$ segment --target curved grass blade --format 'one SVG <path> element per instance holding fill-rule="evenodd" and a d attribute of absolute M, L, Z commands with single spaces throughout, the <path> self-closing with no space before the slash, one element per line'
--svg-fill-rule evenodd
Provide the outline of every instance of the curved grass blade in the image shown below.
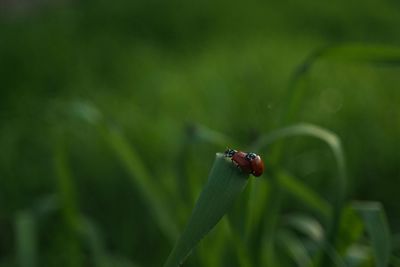
<path fill-rule="evenodd" d="M 307 75 L 312 67 L 324 54 L 329 48 L 329 46 L 325 46 L 315 50 L 307 56 L 303 62 L 294 70 L 289 81 L 285 99 L 289 99 L 286 106 L 284 107 L 278 127 L 285 125 L 293 121 L 295 116 L 304 96 L 305 92 L 307 88 Z M 277 158 L 276 161 L 278 161 L 283 144 L 280 144 L 274 152 Z"/>
<path fill-rule="evenodd" d="M 155 184 L 146 169 L 139 156 L 122 133 L 116 129 L 109 127 L 102 127 L 102 132 L 104 137 L 128 171 L 130 175 L 132 183 L 139 188 L 140 192 L 148 205 L 151 213 L 154 217 L 164 233 L 171 241 L 175 239 L 178 234 L 177 226 L 168 212 L 168 208 L 163 198 L 163 194 Z"/>
<path fill-rule="evenodd" d="M 279 243 L 281 243 L 282 247 L 287 250 L 288 253 L 293 260 L 296 264 L 298 266 L 303 267 L 307 267 L 312 266 L 312 261 L 310 256 L 307 250 L 301 241 L 293 234 L 286 230 L 282 230 L 277 234 Z"/>
<path fill-rule="evenodd" d="M 313 66 L 319 61 L 323 59 L 331 60 L 363 62 L 367 63 L 385 65 L 396 67 L 400 66 L 400 47 L 396 46 L 378 45 L 370 45 L 349 43 L 347 44 L 336 44 L 326 45 L 311 52 L 299 66 L 294 70 L 289 82 L 286 94 L 287 104 L 283 109 L 282 113 L 282 117 L 279 122 L 278 127 L 285 125 L 294 121 L 294 118 L 301 104 L 306 92 L 309 88 L 307 78 Z M 273 152 L 272 162 L 276 164 L 279 160 L 283 147 L 283 143 L 278 143 Z"/>
<path fill-rule="evenodd" d="M 342 147 L 341 142 L 338 136 L 332 132 L 321 127 L 315 125 L 304 123 L 291 126 L 277 130 L 265 136 L 258 141 L 253 147 L 260 149 L 280 139 L 291 137 L 302 136 L 310 136 L 321 140 L 328 144 L 333 154 L 336 161 L 338 172 L 337 188 L 336 193 L 337 197 L 335 205 L 334 213 L 339 217 L 341 207 L 343 203 L 345 196 L 347 182 L 345 161 L 344 154 Z"/>
<path fill-rule="evenodd" d="M 311 217 L 304 215 L 291 215 L 286 218 L 286 224 L 298 232 L 304 235 L 317 246 L 322 248 L 325 252 L 328 258 L 332 263 L 333 267 L 334 266 L 346 267 L 347 266 L 338 252 L 331 244 L 324 244 L 324 237 L 325 235 L 324 230 L 317 220 Z M 320 259 L 316 258 L 311 266 L 315 266 L 315 261 Z"/>
<path fill-rule="evenodd" d="M 320 243 L 323 239 L 325 234 L 322 225 L 315 219 L 306 215 L 300 214 L 294 214 L 287 216 L 285 219 L 285 224 L 306 236 L 311 240 L 317 243 Z"/>
<path fill-rule="evenodd" d="M 380 45 L 371 44 L 369 45 L 363 44 L 350 43 L 346 44 L 333 44 L 324 46 L 311 52 L 299 66 L 295 69 L 289 82 L 286 99 L 290 99 L 287 101 L 287 105 L 283 110 L 283 115 L 279 126 L 281 126 L 294 121 L 294 116 L 296 115 L 306 91 L 310 87 L 306 85 L 307 77 L 313 67 L 318 61 L 326 59 L 326 60 L 345 61 L 360 62 L 380 65 L 384 65 L 396 67 L 400 66 L 400 47 L 396 46 Z"/>
<path fill-rule="evenodd" d="M 347 183 L 345 159 L 343 149 L 339 137 L 332 132 L 321 127 L 315 125 L 304 123 L 299 124 L 279 129 L 259 139 L 258 142 L 254 144 L 254 148 L 259 150 L 268 145 L 274 142 L 284 138 L 302 136 L 310 136 L 322 140 L 328 145 L 332 152 L 336 161 L 338 171 L 337 178 L 336 198 L 333 207 L 326 238 L 326 243 L 334 244 L 336 235 L 338 231 L 341 213 L 341 208 L 343 207 L 345 198 Z M 324 257 L 322 266 L 327 259 Z M 278 172 L 278 176 L 283 175 Z"/>
<path fill-rule="evenodd" d="M 370 247 L 367 246 L 363 244 L 359 244 L 355 243 L 350 246 L 347 250 L 344 255 L 344 259 L 348 267 L 373 266 L 373 255 L 372 255 Z"/>
<path fill-rule="evenodd" d="M 148 207 L 151 214 L 167 238 L 172 242 L 177 237 L 178 233 L 177 225 L 168 211 L 169 207 L 164 199 L 163 192 L 157 187 L 140 157 L 123 133 L 123 132 L 118 129 L 107 124 L 100 111 L 95 106 L 85 102 L 73 102 L 71 108 L 75 116 L 94 126 L 103 137 L 118 158 L 127 170 L 130 176 L 132 184 L 137 188 Z"/>
<path fill-rule="evenodd" d="M 379 202 L 353 202 L 353 208 L 359 213 L 362 218 L 365 225 L 366 230 L 371 239 L 372 243 L 373 252 L 375 257 L 375 266 L 380 267 L 384 267 L 388 266 L 389 261 L 390 257 L 391 245 L 390 232 L 385 213 L 382 206 Z"/>
<path fill-rule="evenodd" d="M 191 216 L 181 236 L 175 245 L 164 266 L 165 267 L 173 267 L 180 266 L 200 240 L 215 226 L 226 213 L 238 195 L 242 192 L 246 185 L 248 180 L 248 175 L 241 172 L 227 159 L 221 154 L 217 154 L 214 164 L 209 175 L 208 181 L 204 187 Z"/>
<path fill-rule="evenodd" d="M 268 135 L 267 135 L 260 139 L 254 147 L 259 149 L 268 145 L 280 139 L 291 137 L 302 136 L 310 136 L 321 140 L 328 144 L 333 153 L 337 164 L 338 172 L 337 204 L 342 204 L 344 198 L 347 181 L 346 180 L 346 171 L 344 155 L 342 147 L 341 142 L 338 136 L 332 132 L 321 127 L 315 125 L 304 123 L 291 126 L 277 130 Z"/>
<path fill-rule="evenodd" d="M 334 60 L 349 61 L 356 61 L 368 63 L 379 64 L 383 64 L 397 66 L 400 64 L 400 47 L 395 46 L 381 45 L 369 45 L 353 43 L 354 44 L 345 44 L 333 46 L 326 50 L 322 57 L 324 59 Z"/>
<path fill-rule="evenodd" d="M 282 172 L 282 175 L 279 175 L 278 178 L 279 182 L 283 189 L 294 196 L 300 201 L 301 201 L 311 208 L 315 210 L 325 218 L 328 219 L 332 213 L 332 209 L 330 204 L 319 196 L 319 195 L 302 182 L 286 172 Z"/>

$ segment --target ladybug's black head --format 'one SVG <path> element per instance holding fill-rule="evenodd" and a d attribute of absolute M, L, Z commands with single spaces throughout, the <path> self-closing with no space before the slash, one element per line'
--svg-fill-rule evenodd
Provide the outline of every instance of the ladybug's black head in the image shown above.
<path fill-rule="evenodd" d="M 252 160 L 256 158 L 257 156 L 257 154 L 251 152 L 247 154 L 245 158 L 248 160 Z"/>
<path fill-rule="evenodd" d="M 224 153 L 225 157 L 232 157 L 237 151 L 233 149 L 227 149 Z"/>

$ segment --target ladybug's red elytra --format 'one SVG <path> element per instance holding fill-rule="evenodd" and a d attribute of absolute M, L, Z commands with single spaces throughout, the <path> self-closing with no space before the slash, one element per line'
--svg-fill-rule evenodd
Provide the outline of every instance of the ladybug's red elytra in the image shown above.
<path fill-rule="evenodd" d="M 248 153 L 231 149 L 227 149 L 224 154 L 227 157 L 231 158 L 232 162 L 244 172 L 250 174 L 250 173 L 257 177 L 261 176 L 264 170 L 264 164 L 260 156 L 254 153 Z"/>
<path fill-rule="evenodd" d="M 237 166 L 244 172 L 249 174 L 252 173 L 252 170 L 250 161 L 246 159 L 247 153 L 241 151 L 237 151 L 231 158 L 232 162 Z"/>
<path fill-rule="evenodd" d="M 261 176 L 264 170 L 264 164 L 260 156 L 254 153 L 248 153 L 246 156 L 246 158 L 250 163 L 252 171 L 252 174 L 257 177 Z"/>

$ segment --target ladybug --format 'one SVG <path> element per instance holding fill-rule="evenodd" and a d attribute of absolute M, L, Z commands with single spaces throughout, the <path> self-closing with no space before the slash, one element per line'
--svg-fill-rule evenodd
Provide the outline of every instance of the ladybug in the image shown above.
<path fill-rule="evenodd" d="M 254 153 L 247 153 L 240 151 L 239 151 L 232 149 L 227 149 L 224 154 L 225 156 L 231 158 L 232 162 L 239 168 L 244 172 L 250 174 L 250 173 L 257 177 L 261 176 L 264 170 L 264 164 L 260 156 Z"/>
<path fill-rule="evenodd" d="M 247 158 L 246 160 L 247 153 L 241 151 L 237 151 L 232 149 L 227 149 L 224 154 L 225 156 L 231 158 L 232 162 L 239 168 L 244 172 L 249 174 L 252 173 L 252 169 L 250 161 Z"/>
<path fill-rule="evenodd" d="M 251 170 L 252 170 L 251 172 L 254 176 L 258 177 L 261 176 L 264 170 L 264 164 L 260 156 L 254 153 L 248 153 L 245 158 L 246 158 L 246 160 L 250 162 Z"/>

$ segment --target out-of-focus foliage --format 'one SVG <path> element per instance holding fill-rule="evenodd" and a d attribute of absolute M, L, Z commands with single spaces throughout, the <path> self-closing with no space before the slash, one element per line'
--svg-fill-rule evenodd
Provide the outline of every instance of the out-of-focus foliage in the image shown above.
<path fill-rule="evenodd" d="M 187 266 L 259 266 L 264 263 L 286 266 L 333 263 L 348 266 L 371 266 L 389 261 L 393 264 L 399 263 L 400 202 L 397 185 L 399 177 L 400 95 L 400 3 L 380 0 L 320 2 L 313 0 L 284 2 L 280 1 L 215 2 L 149 1 L 116 1 L 2 1 L 0 7 L 0 266 L 161 266 L 190 215 L 195 202 L 205 183 L 216 152 L 231 146 L 243 149 L 254 147 L 273 131 L 300 122 L 308 122 L 331 130 L 341 141 L 347 168 L 347 191 L 338 193 L 336 156 L 318 139 L 294 137 L 268 146 L 259 152 L 266 162 L 267 174 L 250 182 L 230 212 L 200 244 L 188 259 Z M 386 226 L 380 209 L 367 214 L 365 209 L 358 213 L 350 206 L 340 206 L 341 219 L 328 217 L 335 211 L 335 202 L 342 193 L 346 199 L 380 201 L 385 209 L 391 232 L 379 238 L 372 229 Z M 392 246 L 386 246 L 386 235 L 394 240 Z M 385 254 L 391 247 L 393 254 Z"/>

